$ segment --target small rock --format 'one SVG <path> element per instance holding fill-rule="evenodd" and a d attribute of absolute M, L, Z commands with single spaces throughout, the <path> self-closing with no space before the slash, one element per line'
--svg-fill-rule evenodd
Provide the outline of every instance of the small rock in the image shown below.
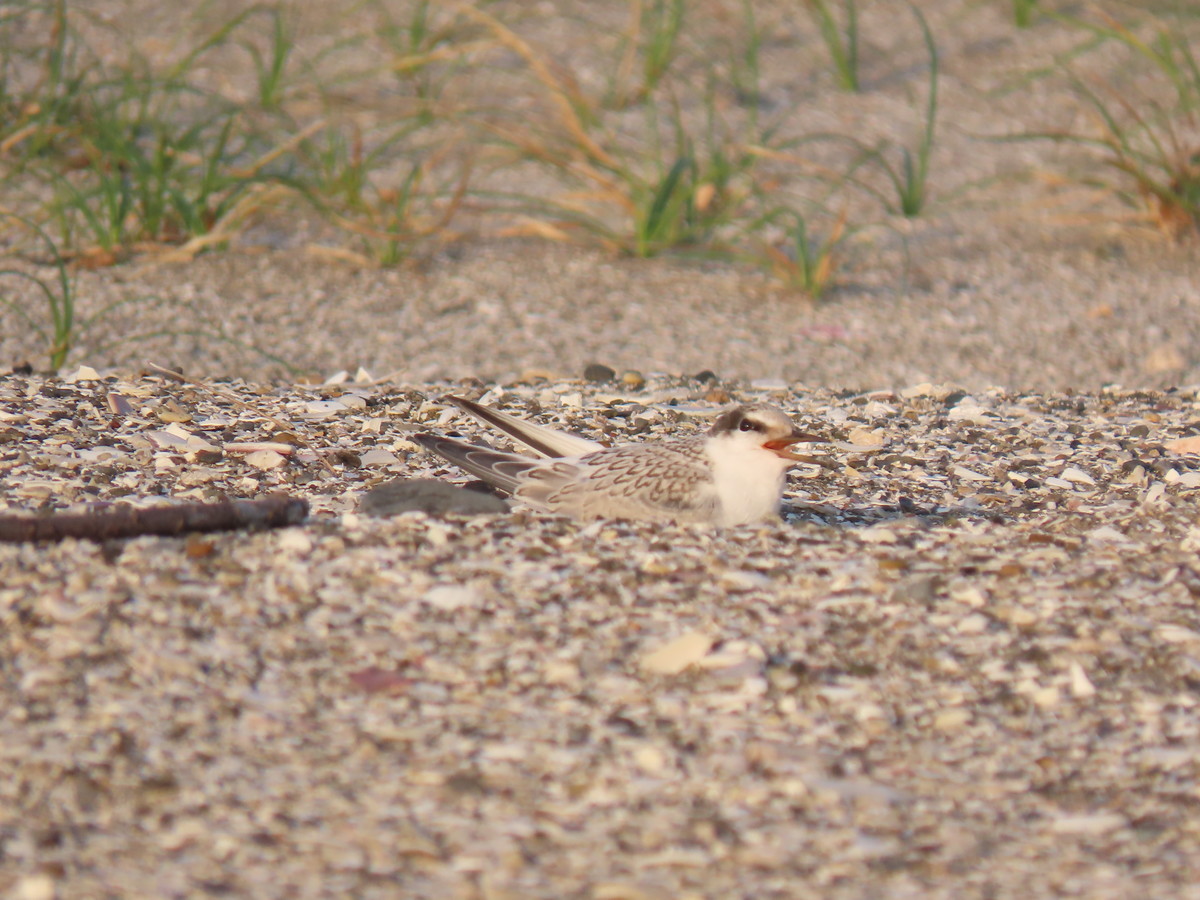
<path fill-rule="evenodd" d="M 126 416 L 134 414 L 135 410 L 133 406 L 122 394 L 115 392 L 107 392 L 106 397 L 107 406 L 112 414 L 120 416 Z"/>
<path fill-rule="evenodd" d="M 1096 483 L 1092 476 L 1085 471 L 1077 467 L 1071 466 L 1063 470 L 1060 476 L 1070 482 L 1078 484 L 1095 485 Z"/>
<path fill-rule="evenodd" d="M 1079 661 L 1072 661 L 1069 671 L 1071 695 L 1076 698 L 1084 698 L 1093 696 L 1097 691 Z"/>
<path fill-rule="evenodd" d="M 246 463 L 260 470 L 268 470 L 276 468 L 282 465 L 286 462 L 286 458 L 281 454 L 272 450 L 259 450 L 248 454 L 245 458 Z"/>
<path fill-rule="evenodd" d="M 862 447 L 882 445 L 884 437 L 884 433 L 882 429 L 869 429 L 858 427 L 851 430 L 848 436 L 848 442 L 857 447 Z"/>
<path fill-rule="evenodd" d="M 509 508 L 509 503 L 494 494 L 465 489 L 436 479 L 405 479 L 401 478 L 378 485 L 363 495 L 359 506 L 364 513 L 375 516 L 392 516 L 411 511 L 419 511 L 437 515 L 450 513 L 471 515 L 505 513 Z"/>
<path fill-rule="evenodd" d="M 987 629 L 991 620 L 985 615 L 978 613 L 974 613 L 965 617 L 958 623 L 958 632 L 965 635 L 976 634 L 983 634 Z"/>
<path fill-rule="evenodd" d="M 450 611 L 470 606 L 478 606 L 482 599 L 478 591 L 469 585 L 440 585 L 432 588 L 423 596 L 423 602 L 435 608 Z"/>
<path fill-rule="evenodd" d="M 629 389 L 636 390 L 641 389 L 646 383 L 644 376 L 639 372 L 635 370 L 628 370 L 621 375 L 621 382 L 623 386 Z"/>
<path fill-rule="evenodd" d="M 41 874 L 22 877 L 11 889 L 9 896 L 15 900 L 53 900 L 57 895 L 57 887 L 54 880 L 48 875 Z"/>
<path fill-rule="evenodd" d="M 347 408 L 340 400 L 334 399 L 332 400 L 320 400 L 310 401 L 305 404 L 305 419 L 318 419 L 331 417 L 346 412 Z"/>
<path fill-rule="evenodd" d="M 1164 449 L 1172 453 L 1179 454 L 1200 454 L 1200 435 L 1193 435 L 1168 441 L 1163 444 Z"/>
<path fill-rule="evenodd" d="M 649 775 L 656 775 L 662 772 L 666 764 L 666 757 L 660 749 L 652 745 L 643 745 L 634 751 L 633 756 L 634 763 L 641 771 Z"/>
<path fill-rule="evenodd" d="M 755 390 L 771 392 L 785 392 L 788 387 L 787 382 L 781 379 L 776 379 L 766 378 L 764 379 L 758 379 L 751 382 L 751 388 Z"/>
<path fill-rule="evenodd" d="M 361 465 L 379 467 L 398 464 L 399 460 L 394 453 L 384 448 L 375 447 L 361 455 Z"/>
<path fill-rule="evenodd" d="M 577 684 L 580 680 L 580 673 L 578 665 L 573 662 L 562 660 L 550 660 L 543 666 L 543 679 L 545 683 L 571 686 Z"/>
<path fill-rule="evenodd" d="M 985 481 L 990 480 L 988 476 L 974 471 L 961 466 L 954 466 L 953 471 L 954 475 L 961 479 L 968 481 Z"/>
<path fill-rule="evenodd" d="M 585 367 L 583 374 L 584 380 L 595 383 L 606 383 L 614 381 L 616 377 L 616 371 L 605 365 L 597 363 L 592 363 Z"/>
<path fill-rule="evenodd" d="M 222 449 L 227 453 L 244 453 L 248 454 L 260 451 L 272 451 L 284 455 L 290 455 L 296 450 L 293 445 L 277 441 L 255 441 L 251 442 L 231 442 L 224 445 Z"/>
<path fill-rule="evenodd" d="M 720 387 L 714 388 L 707 392 L 704 398 L 706 402 L 722 404 L 726 404 L 730 403 L 732 398 L 728 391 Z"/>
<path fill-rule="evenodd" d="M 897 532 L 883 525 L 874 525 L 862 530 L 859 537 L 864 543 L 875 544 L 893 544 L 897 542 L 899 538 Z"/>
<path fill-rule="evenodd" d="M 155 412 L 159 420 L 165 423 L 186 423 L 192 421 L 192 416 L 185 410 L 172 400 L 168 400 L 164 406 Z"/>
<path fill-rule="evenodd" d="M 719 377 L 711 370 L 706 369 L 692 376 L 692 380 L 707 384 L 710 383 L 715 383 L 719 381 Z"/>
<path fill-rule="evenodd" d="M 81 381 L 96 381 L 100 380 L 100 374 L 92 367 L 84 365 L 80 365 L 76 371 L 67 375 L 64 380 L 66 383 L 71 384 Z"/>
<path fill-rule="evenodd" d="M 712 637 L 702 632 L 691 631 L 661 646 L 643 657 L 640 663 L 643 669 L 654 674 L 677 675 L 706 655 L 714 642 Z"/>
<path fill-rule="evenodd" d="M 1065 815 L 1054 820 L 1051 824 L 1051 830 L 1058 834 L 1085 835 L 1098 835 L 1123 827 L 1126 823 L 1125 817 L 1117 813 L 1095 813 L 1097 814 Z"/>
<path fill-rule="evenodd" d="M 1042 687 L 1035 690 L 1030 694 L 1030 698 L 1035 705 L 1044 709 L 1050 708 L 1058 704 L 1060 700 L 1060 688 L 1056 685 Z"/>
<path fill-rule="evenodd" d="M 944 580 L 942 576 L 937 574 L 917 574 L 909 577 L 898 583 L 893 589 L 890 602 L 906 604 L 917 604 L 928 605 L 932 603 L 944 586 Z"/>
<path fill-rule="evenodd" d="M 927 382 L 922 382 L 902 389 L 901 388 L 900 395 L 903 399 L 910 399 L 933 396 L 935 392 L 934 384 Z"/>
<path fill-rule="evenodd" d="M 1166 624 L 1158 627 L 1155 632 L 1157 637 L 1166 642 L 1175 644 L 1184 643 L 1190 643 L 1194 644 L 1200 642 L 1200 633 L 1182 626 L 1170 624 Z"/>
<path fill-rule="evenodd" d="M 306 554 L 312 551 L 313 541 L 305 531 L 299 528 L 289 528 L 280 531 L 277 543 L 278 549 L 298 554 Z"/>
<path fill-rule="evenodd" d="M 349 680 L 358 689 L 369 694 L 382 694 L 395 696 L 403 694 L 413 683 L 413 679 L 402 669 L 387 670 L 376 667 L 371 667 L 348 674 Z"/>
<path fill-rule="evenodd" d="M 961 708 L 951 708 L 939 712 L 934 719 L 934 728 L 940 731 L 948 731 L 955 730 L 967 724 L 971 719 L 971 711 Z"/>

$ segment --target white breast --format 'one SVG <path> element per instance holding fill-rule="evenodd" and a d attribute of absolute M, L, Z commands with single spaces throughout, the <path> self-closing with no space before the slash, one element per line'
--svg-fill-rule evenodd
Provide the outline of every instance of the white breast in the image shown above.
<path fill-rule="evenodd" d="M 757 521 L 777 515 L 783 487 L 784 475 L 789 463 L 770 451 L 741 439 L 735 435 L 715 437 L 706 444 L 705 451 L 713 466 L 714 486 L 721 505 L 717 523 L 728 526 Z"/>

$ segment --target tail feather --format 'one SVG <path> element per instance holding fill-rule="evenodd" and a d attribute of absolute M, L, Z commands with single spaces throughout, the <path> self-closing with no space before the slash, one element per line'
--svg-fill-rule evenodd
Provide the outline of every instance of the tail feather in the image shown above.
<path fill-rule="evenodd" d="M 427 434 L 416 434 L 412 440 L 493 486 L 510 494 L 514 493 L 531 471 L 538 469 L 541 465 L 538 461 L 514 454 L 506 453 L 448 438 Z"/>

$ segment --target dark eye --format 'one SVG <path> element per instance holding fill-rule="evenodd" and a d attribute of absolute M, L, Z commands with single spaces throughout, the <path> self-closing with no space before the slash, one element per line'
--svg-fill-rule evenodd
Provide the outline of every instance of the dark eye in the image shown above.
<path fill-rule="evenodd" d="M 743 432 L 749 432 L 747 431 L 757 430 L 756 424 L 747 419 L 743 419 L 739 426 L 739 430 Z"/>

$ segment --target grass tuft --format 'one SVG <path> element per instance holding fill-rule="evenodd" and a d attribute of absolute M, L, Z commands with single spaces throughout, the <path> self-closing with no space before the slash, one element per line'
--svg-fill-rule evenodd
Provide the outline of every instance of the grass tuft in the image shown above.
<path fill-rule="evenodd" d="M 1200 224 L 1200 64 L 1183 17 L 1172 23 L 1150 19 L 1148 38 L 1142 38 L 1133 27 L 1100 13 L 1098 22 L 1057 16 L 1063 22 L 1085 30 L 1100 43 L 1118 45 L 1130 53 L 1133 60 L 1149 64 L 1149 72 L 1158 76 L 1150 90 L 1135 95 L 1117 87 L 1113 81 L 1084 78 L 1063 64 L 1071 83 L 1090 111 L 1095 129 L 1090 133 L 1060 131 L 1029 133 L 1016 136 L 1020 140 L 1047 140 L 1094 149 L 1115 179 L 1086 174 L 1078 180 L 1100 184 L 1131 206 L 1141 207 L 1144 217 L 1172 236 L 1194 232 Z"/>
<path fill-rule="evenodd" d="M 1038 3 L 1038 0 L 1012 0 L 1013 17 L 1015 25 L 1019 28 L 1027 28 L 1032 26 Z"/>
<path fill-rule="evenodd" d="M 72 347 L 76 335 L 74 283 L 68 272 L 66 262 L 53 239 L 31 219 L 9 213 L 0 215 L 31 231 L 48 250 L 50 264 L 54 270 L 54 279 L 45 279 L 23 269 L 11 268 L 0 269 L 0 276 L 25 281 L 35 286 L 45 301 L 50 325 L 48 329 L 26 310 L 23 305 L 10 297 L 0 295 L 0 302 L 19 317 L 46 345 L 50 368 L 56 371 L 63 366 Z"/>
<path fill-rule="evenodd" d="M 817 301 L 834 283 L 840 260 L 839 253 L 842 243 L 848 236 L 846 211 L 842 211 L 824 238 L 814 234 L 803 214 L 797 210 L 785 210 L 776 218 L 783 228 L 783 239 L 777 243 L 763 245 L 763 255 L 773 276 L 785 286 L 802 292 Z"/>
<path fill-rule="evenodd" d="M 856 0 L 843 0 L 844 29 L 840 27 L 829 0 L 805 0 L 806 5 L 819 27 L 822 39 L 828 51 L 839 86 L 848 91 L 855 92 L 860 91 L 858 42 L 859 37 Z"/>
<path fill-rule="evenodd" d="M 891 185 L 894 201 L 883 194 L 879 195 L 888 211 L 910 218 L 920 215 L 927 205 L 929 164 L 934 142 L 938 105 L 939 53 L 927 22 L 917 5 L 909 5 L 918 22 L 929 58 L 929 82 L 923 127 L 915 148 L 899 146 L 899 163 L 888 160 L 889 146 L 883 145 L 868 154 L 870 160 L 877 165 Z"/>
<path fill-rule="evenodd" d="M 137 243 L 178 243 L 216 230 L 252 186 L 267 178 L 271 147 L 247 110 L 198 88 L 187 76 L 206 51 L 225 42 L 250 13 L 242 13 L 201 42 L 167 72 L 157 72 L 136 53 L 119 68 L 99 63 L 78 35 L 65 0 L 58 0 L 51 8 L 53 24 L 43 46 L 29 50 L 4 40 L 2 70 L 39 68 L 26 95 L 6 94 L 4 106 L 18 109 L 24 116 L 2 137 L 2 150 L 16 159 L 9 179 L 20 178 L 30 193 L 51 192 L 45 220 L 55 228 L 66 254 L 118 259 Z M 261 60 L 260 96 L 274 103 L 290 45 L 283 26 L 278 24 L 269 61 Z M 39 5 L 31 4 L 0 26 L 19 31 L 21 13 L 35 21 Z"/>

